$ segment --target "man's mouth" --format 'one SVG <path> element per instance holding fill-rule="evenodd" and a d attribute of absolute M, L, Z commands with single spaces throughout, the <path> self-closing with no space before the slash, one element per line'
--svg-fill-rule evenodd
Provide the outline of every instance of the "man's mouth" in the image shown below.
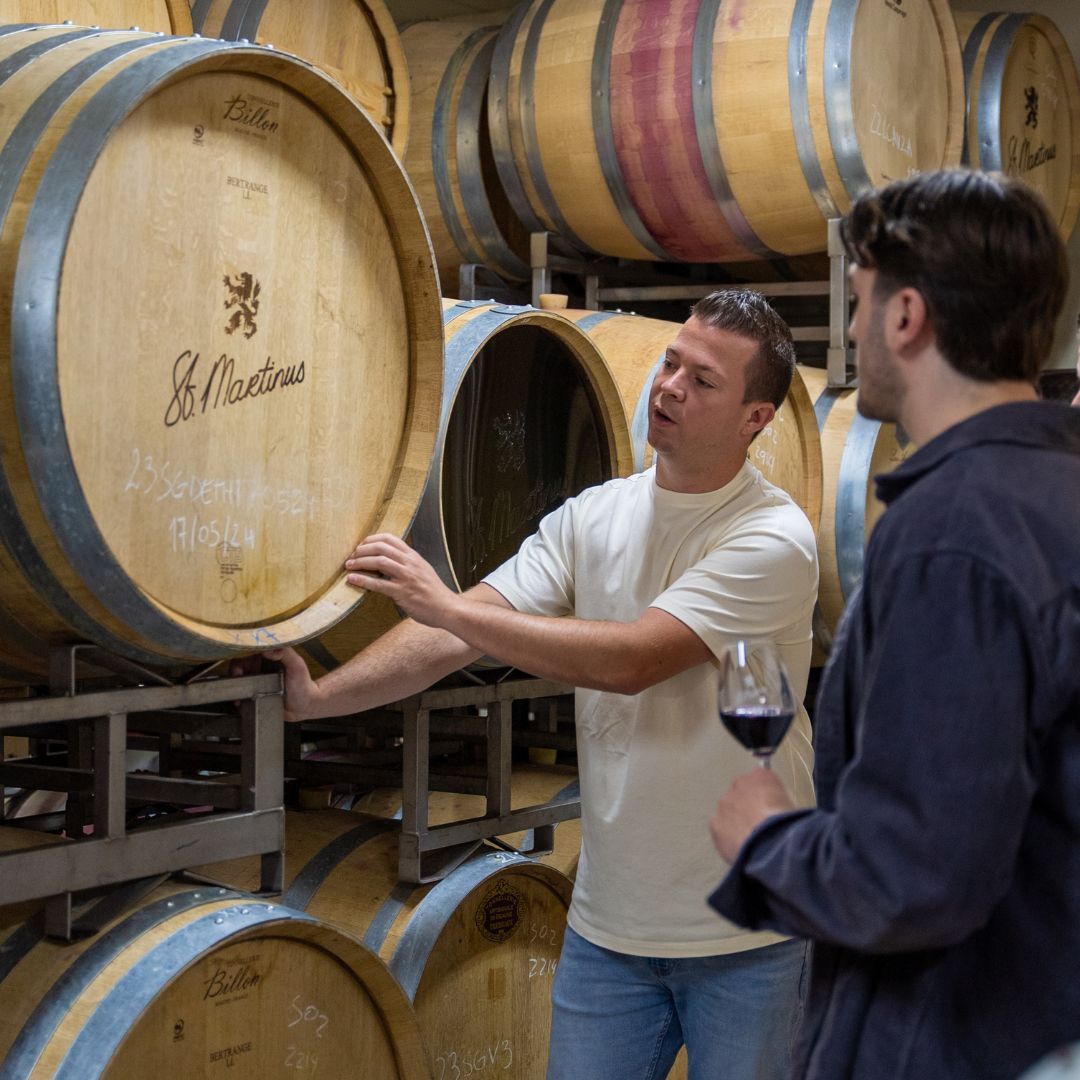
<path fill-rule="evenodd" d="M 674 423 L 673 418 L 666 413 L 658 406 L 654 406 L 653 414 L 655 419 L 662 423 Z"/>

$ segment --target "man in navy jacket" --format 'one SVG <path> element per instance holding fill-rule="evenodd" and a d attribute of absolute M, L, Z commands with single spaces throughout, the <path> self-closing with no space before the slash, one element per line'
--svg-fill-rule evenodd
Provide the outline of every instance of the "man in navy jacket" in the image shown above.
<path fill-rule="evenodd" d="M 1063 242 L 1039 198 L 1017 181 L 956 170 L 916 177 L 859 198 L 843 226 L 857 306 L 850 331 L 857 344 L 860 413 L 900 424 L 921 449 L 876 485 L 887 509 L 870 539 L 862 585 L 847 608 L 820 691 L 815 720 L 817 809 L 795 810 L 776 777 L 761 769 L 738 779 L 720 801 L 712 826 L 716 847 L 733 868 L 709 900 L 725 916 L 750 928 L 771 928 L 815 941 L 811 981 L 793 1075 L 803 1080 L 1012 1080 L 1046 1052 L 1080 1037 L 1080 410 L 1036 400 L 1033 382 L 1049 351 L 1068 283 Z"/>

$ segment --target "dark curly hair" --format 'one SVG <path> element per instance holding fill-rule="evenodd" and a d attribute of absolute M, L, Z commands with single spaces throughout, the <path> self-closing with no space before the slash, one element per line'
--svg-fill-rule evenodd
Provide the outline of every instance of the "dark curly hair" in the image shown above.
<path fill-rule="evenodd" d="M 1068 290 L 1069 269 L 1064 242 L 1042 199 L 1024 183 L 1006 176 L 955 169 L 920 175 L 859 196 L 840 227 L 848 256 L 859 266 L 877 271 L 875 295 L 883 298 L 906 286 L 917 289 L 927 305 L 939 349 L 956 371 L 975 380 L 1019 379 L 1034 382 L 1052 347 L 1056 321 Z"/>

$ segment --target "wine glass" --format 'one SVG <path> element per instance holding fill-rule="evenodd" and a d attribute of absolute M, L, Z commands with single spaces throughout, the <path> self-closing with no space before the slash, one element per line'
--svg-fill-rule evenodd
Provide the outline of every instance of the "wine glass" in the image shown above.
<path fill-rule="evenodd" d="M 718 699 L 719 716 L 726 729 L 757 758 L 761 767 L 771 768 L 770 759 L 789 728 L 797 708 L 788 675 L 775 643 L 766 641 L 736 640 L 725 652 L 721 660 Z"/>

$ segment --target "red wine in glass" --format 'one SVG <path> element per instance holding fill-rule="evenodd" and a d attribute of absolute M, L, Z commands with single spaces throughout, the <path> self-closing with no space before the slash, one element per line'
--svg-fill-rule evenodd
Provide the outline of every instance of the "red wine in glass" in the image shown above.
<path fill-rule="evenodd" d="M 771 768 L 770 759 L 790 727 L 796 708 L 789 678 L 775 645 L 771 643 L 740 640 L 733 643 L 722 658 L 718 698 L 719 715 L 724 727 L 767 768 Z"/>
<path fill-rule="evenodd" d="M 756 757 L 760 758 L 765 766 L 769 767 L 769 759 L 785 736 L 795 713 L 765 706 L 759 707 L 745 706 L 728 711 L 720 710 L 720 717 L 726 729 L 748 750 Z"/>

